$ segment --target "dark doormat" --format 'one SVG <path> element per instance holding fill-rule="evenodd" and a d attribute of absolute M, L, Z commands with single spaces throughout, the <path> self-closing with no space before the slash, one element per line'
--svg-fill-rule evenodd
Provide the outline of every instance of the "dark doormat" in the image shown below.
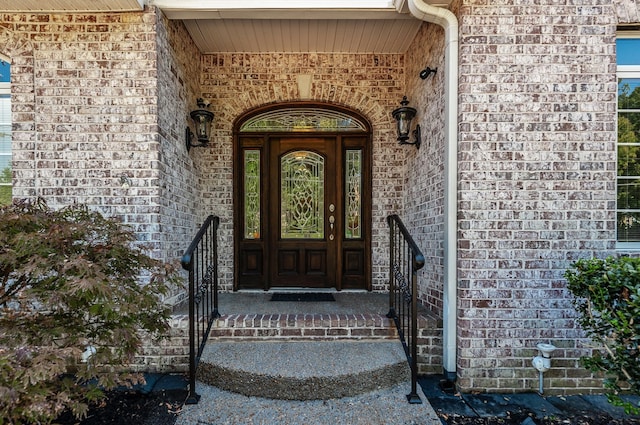
<path fill-rule="evenodd" d="M 329 293 L 274 293 L 269 301 L 278 301 L 301 302 L 326 302 L 335 301 L 333 294 Z"/>

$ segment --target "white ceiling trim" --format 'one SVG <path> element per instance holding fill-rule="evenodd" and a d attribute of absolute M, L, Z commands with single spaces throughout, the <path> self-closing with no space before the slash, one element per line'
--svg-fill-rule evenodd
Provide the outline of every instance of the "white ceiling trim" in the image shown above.
<path fill-rule="evenodd" d="M 266 53 L 404 53 L 422 24 L 409 13 L 406 0 L 148 0 L 149 4 L 159 8 L 168 19 L 182 20 L 201 53 L 226 53 L 231 52 Z M 424 0 L 434 5 L 447 4 L 447 0 Z"/>
<path fill-rule="evenodd" d="M 365 20 L 378 19 L 414 19 L 408 12 L 405 0 L 248 0 L 148 0 L 148 4 L 158 7 L 170 19 L 301 19 L 346 19 L 350 20 L 359 19 Z M 449 0 L 426 0 L 432 6 L 448 6 Z"/>
<path fill-rule="evenodd" d="M 279 9 L 281 10 L 290 9 L 388 9 L 395 10 L 394 2 L 390 0 L 282 0 L 149 0 L 148 3 L 163 9 L 205 10 L 242 9 Z"/>
<path fill-rule="evenodd" d="M 245 19 L 258 19 L 262 20 L 277 19 L 305 20 L 328 19 L 370 20 L 391 19 L 416 19 L 407 14 L 400 15 L 393 9 L 274 9 L 259 8 L 255 9 L 194 9 L 159 7 L 168 18 L 174 20 L 188 20 Z"/>

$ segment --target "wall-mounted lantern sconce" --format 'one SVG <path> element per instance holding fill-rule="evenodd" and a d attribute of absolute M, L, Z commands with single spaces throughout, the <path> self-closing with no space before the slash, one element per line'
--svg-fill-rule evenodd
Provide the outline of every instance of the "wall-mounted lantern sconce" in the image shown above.
<path fill-rule="evenodd" d="M 422 80 L 423 78 L 423 80 L 429 77 L 432 73 L 435 74 L 437 73 L 437 68 L 431 69 L 430 67 L 426 67 L 425 69 L 421 71 L 419 75 Z"/>
<path fill-rule="evenodd" d="M 421 142 L 421 134 L 420 127 L 418 124 L 412 134 L 415 139 L 412 143 L 408 141 L 411 128 L 411 122 L 417 113 L 416 109 L 408 106 L 408 101 L 406 96 L 404 96 L 402 101 L 400 102 L 402 106 L 394 110 L 392 113 L 393 118 L 397 121 L 398 141 L 400 145 L 407 144 L 414 145 L 419 149 Z"/>
<path fill-rule="evenodd" d="M 189 151 L 191 147 L 207 147 L 209 142 L 211 124 L 213 123 L 214 114 L 206 109 L 210 106 L 201 98 L 197 98 L 197 102 L 199 109 L 192 111 L 190 115 L 194 123 L 196 131 L 195 135 L 199 143 L 197 144 L 191 143 L 194 135 L 189 127 L 187 127 L 185 133 L 187 150 Z"/>

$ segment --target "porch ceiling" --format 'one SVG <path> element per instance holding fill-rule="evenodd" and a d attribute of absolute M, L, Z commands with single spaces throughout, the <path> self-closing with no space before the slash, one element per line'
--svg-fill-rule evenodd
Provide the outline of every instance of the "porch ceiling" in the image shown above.
<path fill-rule="evenodd" d="M 202 53 L 231 52 L 250 52 L 263 53 L 267 52 L 384 53 L 404 53 L 420 27 L 421 21 L 413 18 L 408 12 L 405 0 L 299 0 L 295 2 L 287 0 L 151 0 L 152 4 L 160 8 L 169 19 L 181 19 Z M 430 5 L 447 7 L 450 0 L 426 0 Z"/>
<path fill-rule="evenodd" d="M 203 53 L 222 52 L 323 52 L 350 53 L 403 53 L 417 32 L 421 22 L 414 19 L 343 20 L 337 19 L 296 19 L 284 20 L 280 19 L 268 20 L 241 19 L 203 20 L 184 20 L 187 29 L 198 47 Z"/>

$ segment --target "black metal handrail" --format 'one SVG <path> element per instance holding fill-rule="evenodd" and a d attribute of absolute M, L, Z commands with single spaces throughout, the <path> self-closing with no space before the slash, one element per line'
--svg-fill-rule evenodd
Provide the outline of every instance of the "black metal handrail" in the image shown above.
<path fill-rule="evenodd" d="M 425 265 L 425 258 L 399 217 L 395 215 L 390 215 L 386 218 L 390 229 L 390 256 L 389 283 L 390 287 L 389 310 L 387 317 L 394 319 L 401 340 L 411 369 L 411 393 L 406 396 L 410 404 L 419 404 L 423 402 L 417 393 L 417 341 L 418 337 L 417 320 L 417 272 Z"/>
<path fill-rule="evenodd" d="M 217 235 L 219 224 L 219 217 L 210 215 L 205 221 L 187 250 L 184 254 L 181 261 L 183 268 L 188 271 L 189 293 L 189 342 L 190 346 L 189 355 L 189 392 L 187 397 L 186 404 L 196 404 L 200 397 L 195 391 L 196 369 L 214 319 L 220 316 L 218 309 L 218 279 L 217 256 Z"/>

